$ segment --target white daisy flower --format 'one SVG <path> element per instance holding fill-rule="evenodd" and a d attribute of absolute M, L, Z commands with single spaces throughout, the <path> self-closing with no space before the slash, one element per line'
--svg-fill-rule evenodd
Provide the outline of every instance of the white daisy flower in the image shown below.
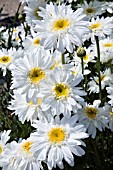
<path fill-rule="evenodd" d="M 107 62 L 112 59 L 113 59 L 112 52 L 113 54 L 113 39 L 109 37 L 99 40 L 99 45 L 101 54 L 100 52 L 100 61 L 102 64 Z M 93 49 L 94 56 L 97 56 L 97 50 L 96 43 L 92 43 L 94 44 L 91 46 L 92 51 Z"/>
<path fill-rule="evenodd" d="M 41 6 L 45 6 L 46 3 L 45 0 L 31 0 L 33 1 L 28 1 L 27 6 L 24 7 L 25 12 L 26 16 L 26 22 L 31 26 L 33 26 L 35 21 L 41 19 L 41 18 L 38 13 L 40 11 L 39 7 Z"/>
<path fill-rule="evenodd" d="M 4 130 L 3 132 L 0 132 L 0 160 L 7 147 L 7 143 L 6 145 L 7 142 L 10 138 L 9 133 L 10 135 L 11 130 L 6 130 L 8 131 Z"/>
<path fill-rule="evenodd" d="M 52 65 L 51 57 L 48 53 L 38 50 L 36 54 L 35 55 L 32 51 L 28 54 L 26 53 L 24 57 L 16 60 L 12 73 L 13 77 L 13 83 L 11 87 L 12 89 L 15 88 L 21 89 L 21 91 L 23 94 L 26 93 L 30 99 L 34 94 L 34 93 L 39 91 L 39 88 L 42 81 L 46 79 L 46 73 L 51 70 L 50 69 Z"/>
<path fill-rule="evenodd" d="M 24 170 L 22 169 L 27 170 L 38 170 L 42 169 L 42 167 L 38 159 L 35 158 L 33 154 L 30 150 L 31 146 L 32 146 L 33 142 L 28 139 L 27 140 L 23 139 L 20 144 L 15 141 L 11 142 L 9 148 L 4 154 L 0 162 L 2 167 L 3 167 L 3 170 Z"/>
<path fill-rule="evenodd" d="M 85 94 L 81 87 L 76 87 L 81 81 L 82 80 L 82 76 L 81 75 L 74 77 L 72 73 L 71 75 L 70 72 L 56 68 L 56 69 L 53 70 L 48 77 L 47 82 L 43 82 L 41 88 L 41 94 L 43 95 L 44 99 L 42 106 L 43 111 L 48 110 L 51 106 L 54 110 L 55 115 L 56 114 L 61 114 L 62 112 L 65 116 L 67 112 L 67 110 L 72 111 L 74 106 L 74 110 L 78 110 L 76 109 L 83 107 L 81 106 L 84 102 L 84 99 L 80 96 L 84 96 Z"/>
<path fill-rule="evenodd" d="M 105 115 L 106 111 L 106 107 L 99 107 L 99 106 L 101 102 L 100 100 L 95 100 L 91 106 L 91 104 L 87 104 L 87 102 L 83 109 L 79 110 L 78 109 L 79 121 L 81 124 L 85 124 L 84 125 L 87 130 L 89 135 L 91 135 L 92 138 L 95 138 L 96 136 L 96 130 L 97 128 L 100 132 L 101 131 L 107 127 L 107 125 L 108 121 L 106 116 Z"/>
<path fill-rule="evenodd" d="M 107 102 L 112 106 L 113 106 L 113 84 L 109 84 L 109 87 L 106 87 L 107 93 L 110 95 L 106 96 L 111 100 Z M 112 82 L 111 81 L 111 83 L 112 83 Z"/>
<path fill-rule="evenodd" d="M 91 47 L 88 48 L 84 47 L 84 49 L 86 52 L 86 54 L 83 58 L 84 66 L 88 66 L 86 65 L 90 62 L 95 62 L 94 59 L 94 53 L 90 50 L 93 50 L 89 48 Z M 81 63 L 81 58 L 77 56 L 77 52 L 74 53 L 73 61 L 76 63 L 77 62 Z"/>
<path fill-rule="evenodd" d="M 113 13 L 113 2 L 104 2 L 103 6 L 102 6 L 105 11 L 106 9 L 109 13 Z"/>
<path fill-rule="evenodd" d="M 44 116 L 44 112 L 43 114 L 41 106 L 43 100 L 42 97 L 39 97 L 33 96 L 32 99 L 25 98 L 27 97 L 25 96 L 27 95 L 23 94 L 24 95 L 20 94 L 20 90 L 14 90 L 13 93 L 14 91 L 14 95 L 12 96 L 13 98 L 10 103 L 10 107 L 9 105 L 8 109 L 14 111 L 13 114 L 18 115 L 19 119 L 22 123 L 23 125 L 25 121 L 25 120 L 30 121 L 31 121 L 32 124 L 32 121 L 36 119 Z"/>
<path fill-rule="evenodd" d="M 7 75 L 6 74 L 6 71 L 7 69 L 10 70 L 12 69 L 10 67 L 14 60 L 15 59 L 14 54 L 16 50 L 15 48 L 8 50 L 4 49 L 0 50 L 0 67 L 3 71 L 3 76 Z"/>
<path fill-rule="evenodd" d="M 85 129 L 83 125 L 79 124 L 76 123 L 76 122 L 78 118 L 76 115 L 70 118 L 66 119 L 67 118 L 63 118 L 60 120 L 57 116 L 53 121 L 53 118 L 50 122 L 44 121 L 35 121 L 33 125 L 31 125 L 37 129 L 37 131 L 31 134 L 30 138 L 34 141 L 35 141 L 31 147 L 31 151 L 35 154 L 38 159 L 41 160 L 41 159 L 45 161 L 46 159 L 47 165 L 49 170 L 52 170 L 53 166 L 55 169 L 57 165 L 60 169 L 63 169 L 63 158 L 70 166 L 74 166 L 74 159 L 73 154 L 78 155 L 76 156 L 81 156 L 85 154 L 84 150 L 79 146 L 81 145 L 85 146 L 85 144 L 81 139 L 87 138 L 88 136 L 89 135 L 85 133 Z"/>
<path fill-rule="evenodd" d="M 107 112 L 108 120 L 108 127 L 113 133 L 113 108 L 109 107 L 109 111 Z"/>
<path fill-rule="evenodd" d="M 106 86 L 110 84 L 113 80 L 113 74 L 111 74 L 111 72 L 109 68 L 108 69 L 104 70 L 106 71 L 100 72 L 101 84 L 101 88 L 104 89 L 105 87 Z M 96 75 L 88 84 L 89 88 L 88 90 L 89 90 L 91 94 L 91 92 L 95 93 L 99 93 L 99 79 Z"/>
<path fill-rule="evenodd" d="M 89 29 L 87 28 L 88 22 L 87 23 L 84 19 L 84 16 L 81 9 L 79 9 L 74 12 L 73 11 L 70 7 L 71 6 L 59 5 L 57 6 L 56 4 L 52 5 L 51 5 L 52 3 L 49 5 L 48 5 L 46 9 L 40 8 L 40 9 L 44 11 L 45 9 L 45 18 L 43 15 L 43 20 L 39 21 L 36 21 L 36 25 L 35 30 L 43 37 L 41 38 L 45 38 L 44 42 L 43 44 L 45 49 L 49 49 L 53 48 L 57 49 L 61 52 L 64 53 L 64 52 L 66 48 L 69 52 L 73 52 L 73 45 L 77 45 L 77 46 L 82 44 L 82 37 L 85 33 L 89 33 Z M 47 17 L 46 10 L 48 11 L 48 7 L 50 11 L 52 6 L 52 13 L 49 12 L 48 16 Z"/>
<path fill-rule="evenodd" d="M 89 2 L 89 3 L 86 1 L 83 2 L 83 4 L 78 4 L 77 7 L 83 9 L 83 13 L 87 15 L 86 16 L 90 19 L 92 18 L 90 17 L 95 17 L 99 15 L 100 15 L 106 11 L 104 10 L 102 10 L 102 6 L 104 3 L 105 2 L 100 2 L 96 0 L 92 1 Z"/>
<path fill-rule="evenodd" d="M 90 34 L 92 41 L 94 40 L 94 36 L 103 37 L 105 37 L 105 35 L 110 35 L 112 32 L 113 26 L 112 22 L 113 24 L 113 18 L 112 17 L 108 17 L 104 18 L 104 17 L 101 18 L 97 17 L 96 19 L 92 18 L 90 23 L 88 27 L 92 32 Z"/>

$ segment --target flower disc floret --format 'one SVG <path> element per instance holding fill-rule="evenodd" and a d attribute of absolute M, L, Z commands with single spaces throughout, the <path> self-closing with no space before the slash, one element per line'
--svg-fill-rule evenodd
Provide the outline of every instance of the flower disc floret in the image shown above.
<path fill-rule="evenodd" d="M 30 154 L 31 153 L 30 150 L 32 143 L 31 141 L 27 141 L 22 144 L 22 148 L 26 153 Z"/>
<path fill-rule="evenodd" d="M 58 144 L 62 142 L 62 140 L 63 142 L 66 136 L 66 133 L 64 129 L 60 127 L 54 127 L 56 128 L 52 128 L 49 132 L 48 135 L 50 143 L 51 142 L 54 144 Z"/>
<path fill-rule="evenodd" d="M 33 67 L 35 68 L 31 69 L 28 76 L 31 82 L 35 84 L 36 83 L 40 83 L 40 79 L 41 80 L 45 78 L 45 74 L 44 70 L 38 67 Z"/>
<path fill-rule="evenodd" d="M 10 62 L 11 59 L 10 56 L 2 56 L 0 59 L 0 63 L 7 64 L 9 62 Z"/>
<path fill-rule="evenodd" d="M 67 98 L 69 96 L 70 90 L 69 86 L 63 83 L 59 83 L 58 85 L 57 83 L 53 89 L 54 94 L 55 92 L 56 99 L 60 99 Z"/>
<path fill-rule="evenodd" d="M 85 109 L 85 113 L 89 118 L 94 119 L 98 113 L 98 109 L 93 107 L 86 107 Z"/>
<path fill-rule="evenodd" d="M 52 30 L 55 31 L 65 30 L 70 24 L 70 21 L 67 19 L 61 18 L 63 19 L 59 19 L 55 21 L 54 21 Z"/>

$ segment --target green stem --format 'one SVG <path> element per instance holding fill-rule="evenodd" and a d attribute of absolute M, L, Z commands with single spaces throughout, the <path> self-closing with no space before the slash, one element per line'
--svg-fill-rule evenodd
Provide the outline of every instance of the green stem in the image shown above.
<path fill-rule="evenodd" d="M 97 61 L 97 67 L 99 80 L 99 98 L 102 104 L 102 92 L 101 89 L 102 91 L 101 84 L 101 78 L 100 71 L 101 67 L 100 60 L 100 52 L 99 41 L 98 36 L 95 36 L 96 43 L 97 49 L 97 58 L 98 56 Z"/>
<path fill-rule="evenodd" d="M 95 143 L 94 142 L 94 141 L 91 137 L 91 140 L 95 153 L 96 156 L 98 161 L 100 170 L 104 170 L 103 169 L 99 156 L 97 148 Z"/>
<path fill-rule="evenodd" d="M 62 56 L 62 64 L 65 64 L 65 57 L 63 53 Z"/>

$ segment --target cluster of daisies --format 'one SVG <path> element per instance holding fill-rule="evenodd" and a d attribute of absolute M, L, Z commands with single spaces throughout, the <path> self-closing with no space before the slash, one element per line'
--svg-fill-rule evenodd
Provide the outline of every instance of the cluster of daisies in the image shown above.
<path fill-rule="evenodd" d="M 11 88 L 13 92 L 12 99 L 9 104 L 8 109 L 11 110 L 13 115 L 17 115 L 19 120 L 24 124 L 28 120 L 35 131 L 30 134 L 29 138 L 25 139 L 20 138 L 18 142 L 16 141 L 8 142 L 10 139 L 10 130 L 1 132 L 0 135 L 0 166 L 4 170 L 38 170 L 43 169 L 42 163 L 46 164 L 49 170 L 58 167 L 63 170 L 65 160 L 70 166 L 74 166 L 74 155 L 81 156 L 86 153 L 83 149 L 86 145 L 82 139 L 88 138 L 90 136 L 92 138 L 96 138 L 97 131 L 102 131 L 107 128 L 113 131 L 113 46 L 113 2 L 100 2 L 96 0 L 90 2 L 84 1 L 84 3 L 76 5 L 76 10 L 73 10 L 72 4 L 72 0 L 66 1 L 60 0 L 55 3 L 43 0 L 20 0 L 20 2 L 25 4 L 24 11 L 26 15 L 26 23 L 20 25 L 20 26 L 11 28 L 10 31 L 3 27 L 0 28 L 1 42 L 7 48 L 10 38 L 13 45 L 11 49 L 5 48 L 0 48 L 0 67 L 4 77 L 7 73 L 7 69 L 11 71 L 12 79 L 12 83 Z M 26 25 L 30 27 L 28 34 L 25 33 Z M 103 17 L 105 13 L 109 14 L 107 17 Z M 88 99 L 89 95 L 92 99 Z M 90 96 L 97 96 L 95 98 Z"/>

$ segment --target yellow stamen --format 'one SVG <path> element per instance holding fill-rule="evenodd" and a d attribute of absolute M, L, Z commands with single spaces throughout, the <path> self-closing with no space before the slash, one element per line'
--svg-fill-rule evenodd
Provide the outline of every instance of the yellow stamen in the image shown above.
<path fill-rule="evenodd" d="M 113 116 L 113 112 L 110 112 L 110 115 Z"/>
<path fill-rule="evenodd" d="M 60 99 L 67 98 L 69 96 L 70 90 L 69 86 L 63 83 L 58 83 L 60 84 L 56 84 L 53 89 L 54 94 L 55 92 L 56 99 Z"/>
<path fill-rule="evenodd" d="M 113 47 L 113 43 L 106 43 L 102 45 L 105 47 Z"/>
<path fill-rule="evenodd" d="M 85 63 L 88 59 L 89 58 L 87 54 L 83 57 L 84 62 L 85 60 Z"/>
<path fill-rule="evenodd" d="M 40 83 L 41 80 L 45 78 L 45 73 L 43 69 L 38 67 L 34 67 L 36 68 L 31 69 L 28 76 L 31 82 L 35 84 L 36 83 Z"/>
<path fill-rule="evenodd" d="M 97 23 L 92 24 L 89 26 L 87 27 L 93 31 L 95 31 L 99 29 L 101 27 L 101 23 L 97 22 Z"/>
<path fill-rule="evenodd" d="M 0 59 L 0 63 L 6 64 L 6 63 L 10 62 L 11 59 L 10 56 L 2 56 Z"/>
<path fill-rule="evenodd" d="M 16 37 L 15 40 L 18 41 L 21 39 L 18 37 Z"/>
<path fill-rule="evenodd" d="M 106 76 L 105 75 L 101 75 L 100 78 L 101 81 L 103 81 Z M 99 83 L 99 79 L 97 79 L 96 82 Z"/>
<path fill-rule="evenodd" d="M 60 127 L 54 127 L 56 128 L 52 128 L 48 134 L 49 140 L 51 142 L 55 144 L 57 143 L 61 143 L 65 138 L 66 137 L 66 133 L 64 129 Z"/>
<path fill-rule="evenodd" d="M 35 39 L 33 43 L 37 46 L 41 45 L 40 44 L 40 38 L 36 38 L 38 39 Z"/>
<path fill-rule="evenodd" d="M 56 20 L 53 24 L 53 26 L 52 30 L 55 31 L 64 30 L 70 25 L 70 21 L 67 19 L 60 19 Z"/>
<path fill-rule="evenodd" d="M 98 112 L 98 109 L 93 107 L 89 107 L 91 106 L 85 108 L 85 113 L 89 118 L 94 119 L 96 116 Z"/>
<path fill-rule="evenodd" d="M 22 148 L 25 152 L 29 154 L 30 152 L 31 154 L 30 150 L 32 143 L 31 141 L 26 141 L 28 142 L 24 142 L 21 147 L 22 147 Z"/>
<path fill-rule="evenodd" d="M 0 155 L 2 152 L 2 145 L 0 143 Z"/>
<path fill-rule="evenodd" d="M 90 14 L 88 15 L 95 13 L 96 12 L 94 8 L 88 8 L 85 10 L 86 14 Z"/>

